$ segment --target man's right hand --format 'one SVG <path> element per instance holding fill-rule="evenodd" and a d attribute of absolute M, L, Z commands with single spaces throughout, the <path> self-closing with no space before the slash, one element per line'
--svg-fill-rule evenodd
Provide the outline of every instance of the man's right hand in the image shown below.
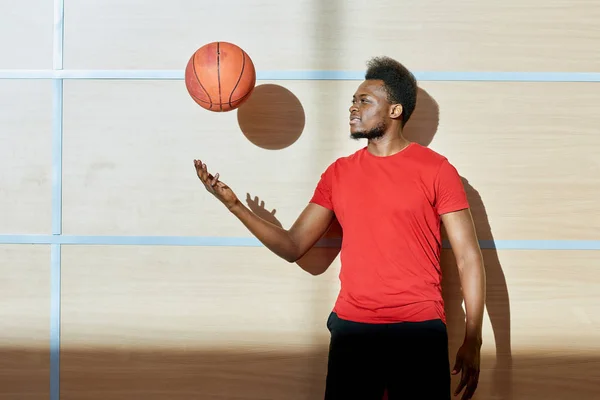
<path fill-rule="evenodd" d="M 214 195 L 219 200 L 230 210 L 240 202 L 234 192 L 224 183 L 219 180 L 219 174 L 211 175 L 207 170 L 206 164 L 203 163 L 199 160 L 194 160 L 194 164 L 198 177 L 205 187 L 207 191 Z"/>

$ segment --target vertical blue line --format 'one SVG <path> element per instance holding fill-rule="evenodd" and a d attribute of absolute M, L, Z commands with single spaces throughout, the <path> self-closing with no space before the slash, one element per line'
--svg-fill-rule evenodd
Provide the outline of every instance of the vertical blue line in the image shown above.
<path fill-rule="evenodd" d="M 61 277 L 61 273 L 60 269 L 61 263 L 61 244 L 51 244 L 51 305 L 50 330 L 50 400 L 59 400 L 60 396 L 60 327 Z"/>
<path fill-rule="evenodd" d="M 62 235 L 62 171 L 63 129 L 63 79 L 55 79 L 53 82 L 53 116 L 52 139 L 52 235 Z"/>
<path fill-rule="evenodd" d="M 53 70 L 59 70 L 63 69 L 63 59 L 64 37 L 64 0 L 54 0 L 54 21 L 53 44 Z"/>
<path fill-rule="evenodd" d="M 61 244 L 51 244 L 50 303 L 50 400 L 60 400 L 60 355 L 61 305 Z M 63 138 L 63 79 L 54 79 L 53 84 L 53 115 L 52 138 L 52 234 L 61 236 L 62 232 L 62 160 Z M 53 66 L 53 70 L 63 70 L 64 28 L 64 0 L 54 0 Z"/>
<path fill-rule="evenodd" d="M 61 244 L 51 244 L 50 297 L 50 400 L 60 400 L 60 331 L 61 309 Z M 62 80 L 54 80 L 54 107 L 52 141 L 52 179 L 53 183 L 52 206 L 52 234 L 58 236 L 62 235 L 62 136 L 63 84 Z"/>

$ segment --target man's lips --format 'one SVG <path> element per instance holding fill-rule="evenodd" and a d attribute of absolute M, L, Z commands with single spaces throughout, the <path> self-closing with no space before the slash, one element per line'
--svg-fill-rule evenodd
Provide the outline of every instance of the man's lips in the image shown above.
<path fill-rule="evenodd" d="M 360 118 L 358 116 L 354 115 L 350 116 L 350 118 L 349 123 L 351 124 L 355 124 L 359 122 L 360 122 Z"/>

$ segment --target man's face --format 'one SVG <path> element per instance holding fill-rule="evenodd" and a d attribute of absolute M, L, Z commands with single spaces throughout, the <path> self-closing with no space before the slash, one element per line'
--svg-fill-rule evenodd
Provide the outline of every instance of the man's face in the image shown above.
<path fill-rule="evenodd" d="M 384 135 L 390 120 L 391 105 L 388 100 L 387 94 L 382 81 L 376 80 L 366 80 L 357 89 L 352 99 L 352 104 L 350 108 L 350 127 L 351 137 L 357 139 L 364 138 L 371 139 L 380 137 Z"/>

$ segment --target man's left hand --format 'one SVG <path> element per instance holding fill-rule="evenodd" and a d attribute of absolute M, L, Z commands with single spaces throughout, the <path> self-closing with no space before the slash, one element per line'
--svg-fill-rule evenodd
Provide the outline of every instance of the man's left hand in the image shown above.
<path fill-rule="evenodd" d="M 472 398 L 477 387 L 479 378 L 480 368 L 480 351 L 481 343 L 477 341 L 466 339 L 460 348 L 457 353 L 455 365 L 452 372 L 452 375 L 456 375 L 460 372 L 462 372 L 461 379 L 453 396 L 458 396 L 461 391 L 465 389 L 461 400 L 467 400 Z"/>

